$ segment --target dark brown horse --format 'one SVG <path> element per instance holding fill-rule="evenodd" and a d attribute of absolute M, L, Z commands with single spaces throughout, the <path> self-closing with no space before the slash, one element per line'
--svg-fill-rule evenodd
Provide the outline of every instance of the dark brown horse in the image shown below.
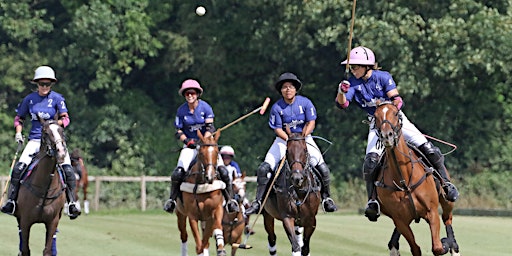
<path fill-rule="evenodd" d="M 75 171 L 76 176 L 76 181 L 77 185 L 74 192 L 75 196 L 75 200 L 80 201 L 79 191 L 82 190 L 83 200 L 82 198 L 84 209 L 84 213 L 87 214 L 89 213 L 89 202 L 87 198 L 88 183 L 88 172 L 81 155 L 78 149 L 74 149 L 70 156 L 71 158 L 71 164 Z M 81 173 L 81 178 L 80 176 L 78 173 Z"/>
<path fill-rule="evenodd" d="M 46 230 L 46 234 L 45 247 L 43 251 L 43 256 L 52 256 L 52 248 L 53 236 L 56 232 L 57 228 L 65 201 L 66 201 L 63 182 L 58 171 L 57 165 L 63 163 L 67 152 L 65 139 L 62 127 L 58 125 L 56 121 L 52 120 L 40 120 L 42 127 L 42 136 L 40 149 L 33 162 L 29 165 L 26 177 L 22 180 L 17 203 L 15 215 L 17 219 L 19 229 L 21 233 L 20 240 L 21 255 L 26 256 L 30 255 L 29 241 L 31 226 L 36 223 L 44 223 Z"/>
<path fill-rule="evenodd" d="M 395 229 L 388 245 L 391 255 L 400 255 L 398 251 L 398 242 L 401 233 L 409 243 L 413 256 L 421 256 L 421 251 L 415 239 L 409 224 L 414 220 L 418 223 L 422 217 L 429 224 L 432 242 L 432 252 L 436 255 L 443 255 L 449 251 L 454 255 L 458 255 L 458 246 L 455 239 L 452 227 L 452 217 L 453 203 L 446 200 L 440 193 L 443 193 L 432 174 L 432 169 L 427 166 L 419 153 L 408 146 L 401 132 L 401 113 L 390 101 L 379 104 L 375 112 L 375 125 L 378 132 L 380 142 L 385 148 L 384 161 L 377 182 L 377 192 L 382 212 L 393 220 Z M 442 218 L 445 225 L 448 238 L 440 239 L 440 218 L 438 210 L 440 204 L 443 210 Z"/>
<path fill-rule="evenodd" d="M 217 248 L 217 256 L 226 255 L 223 242 L 222 222 L 223 212 L 223 198 L 221 190 L 225 187 L 224 183 L 217 179 L 217 167 L 219 148 L 217 142 L 221 134 L 217 132 L 215 137 L 211 136 L 205 137 L 199 132 L 198 133 L 200 139 L 197 160 L 193 165 L 187 174 L 185 181 L 181 186 L 182 196 L 177 199 L 177 218 L 178 226 L 182 243 L 182 255 L 186 255 L 186 244 L 188 237 L 186 226 L 186 221 L 188 217 L 190 227 L 192 231 L 196 245 L 196 255 L 208 255 L 209 243 L 209 238 L 213 235 L 216 240 Z M 201 236 L 198 221 L 202 222 L 204 229 Z"/>
<path fill-rule="evenodd" d="M 287 143 L 286 158 L 286 164 L 280 166 L 284 166 L 279 173 L 276 170 L 276 182 L 265 204 L 263 213 L 265 229 L 268 235 L 269 251 L 272 256 L 276 253 L 276 235 L 274 229 L 274 220 L 277 219 L 282 221 L 284 228 L 292 247 L 292 255 L 309 255 L 310 251 L 310 239 L 316 227 L 316 216 L 321 199 L 319 183 L 315 176 L 309 163 L 309 156 L 306 145 L 305 139 L 300 133 L 292 133 L 287 129 L 289 136 Z M 296 231 L 299 227 L 304 227 L 303 237 L 303 241 L 299 241 Z"/>
<path fill-rule="evenodd" d="M 226 245 L 231 243 L 231 256 L 235 256 L 239 244 L 241 243 L 246 223 L 244 219 L 243 210 L 243 202 L 244 196 L 239 194 L 241 190 L 245 191 L 246 182 L 244 181 L 245 173 L 243 173 L 242 177 L 235 178 L 233 181 L 233 191 L 236 196 L 238 202 L 239 208 L 239 212 L 228 213 L 225 207 L 222 221 L 223 231 L 224 240 Z"/>

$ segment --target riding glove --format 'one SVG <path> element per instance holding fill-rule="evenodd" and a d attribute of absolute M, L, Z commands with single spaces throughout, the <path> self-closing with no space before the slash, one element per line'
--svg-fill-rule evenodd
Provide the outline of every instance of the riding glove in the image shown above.
<path fill-rule="evenodd" d="M 15 134 L 15 139 L 17 143 L 23 143 L 24 141 L 24 139 L 22 133 L 19 132 Z"/>
<path fill-rule="evenodd" d="M 195 139 L 187 138 L 184 141 L 184 142 L 188 148 L 195 149 L 197 147 L 197 143 Z"/>
<path fill-rule="evenodd" d="M 338 93 L 340 94 L 347 93 L 350 87 L 350 82 L 346 80 L 344 80 L 339 84 Z"/>

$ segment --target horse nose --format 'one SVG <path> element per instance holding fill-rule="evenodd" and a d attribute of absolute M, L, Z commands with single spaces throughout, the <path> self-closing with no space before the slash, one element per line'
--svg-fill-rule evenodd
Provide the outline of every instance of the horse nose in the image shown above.
<path fill-rule="evenodd" d="M 304 180 L 304 179 L 302 175 L 298 175 L 300 174 L 300 170 L 295 170 L 293 171 L 294 175 L 292 176 L 292 180 L 295 186 L 300 186 Z"/>

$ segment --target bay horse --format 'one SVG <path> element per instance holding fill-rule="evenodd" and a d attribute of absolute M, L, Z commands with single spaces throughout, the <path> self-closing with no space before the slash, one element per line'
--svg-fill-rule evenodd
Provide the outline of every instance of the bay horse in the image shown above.
<path fill-rule="evenodd" d="M 268 188 L 271 190 L 268 197 L 264 205 L 263 213 L 265 229 L 268 235 L 268 243 L 270 255 L 276 255 L 276 236 L 274 228 L 274 223 L 275 219 L 282 221 L 284 229 L 290 242 L 293 256 L 309 255 L 310 251 L 310 240 L 316 228 L 316 217 L 321 199 L 319 181 L 313 173 L 312 167 L 309 163 L 310 158 L 307 149 L 305 138 L 299 133 L 291 133 L 289 127 L 287 127 L 288 139 L 285 159 L 286 165 L 281 164 L 278 168 L 283 167 L 284 172 L 276 171 L 276 182 L 273 188 Z M 303 228 L 303 240 L 299 241 L 296 231 Z"/>
<path fill-rule="evenodd" d="M 432 244 L 432 251 L 434 255 L 442 255 L 449 252 L 453 255 L 459 255 L 459 248 L 456 242 L 452 226 L 452 214 L 454 203 L 446 200 L 438 180 L 434 179 L 433 169 L 428 166 L 425 158 L 419 151 L 409 147 L 401 133 L 401 112 L 390 102 L 386 101 L 378 104 L 377 108 L 374 114 L 375 124 L 381 145 L 385 148 L 381 170 L 376 181 L 376 189 L 382 212 L 393 220 L 395 228 L 388 244 L 391 256 L 399 256 L 399 235 L 403 235 L 409 244 L 412 255 L 417 256 L 421 255 L 421 250 L 415 240 L 410 224 L 414 219 L 417 224 L 423 218 L 429 224 Z M 440 227 L 439 204 L 442 209 L 442 219 L 446 228 L 447 238 L 440 239 Z"/>
<path fill-rule="evenodd" d="M 52 252 L 53 237 L 56 232 L 66 199 L 64 191 L 65 190 L 64 183 L 58 170 L 58 165 L 64 162 L 67 150 L 63 129 L 55 120 L 45 120 L 39 119 L 42 125 L 42 133 L 40 149 L 32 162 L 28 167 L 26 175 L 22 179 L 17 202 L 17 207 L 14 214 L 17 219 L 20 236 L 20 256 L 26 256 L 30 255 L 29 241 L 31 226 L 36 223 L 44 223 L 46 230 L 45 246 L 43 252 L 43 256 L 49 256 L 56 255 L 56 252 Z"/>
<path fill-rule="evenodd" d="M 222 218 L 223 234 L 226 246 L 228 244 L 232 245 L 231 248 L 231 256 L 235 256 L 238 248 L 236 245 L 241 243 L 246 224 L 246 220 L 244 218 L 244 206 L 243 202 L 245 198 L 245 191 L 246 181 L 244 180 L 245 176 L 245 171 L 242 176 L 234 179 L 232 183 L 233 185 L 233 192 L 240 208 L 238 212 L 229 213 L 224 206 L 223 220 Z"/>
<path fill-rule="evenodd" d="M 82 198 L 84 209 L 84 213 L 89 215 L 89 202 L 87 198 L 88 182 L 89 184 L 88 177 L 88 172 L 81 155 L 79 149 L 74 149 L 70 156 L 71 160 L 71 164 L 75 171 L 77 185 L 74 192 L 76 201 L 80 201 L 79 191 L 82 190 L 83 200 Z"/>
<path fill-rule="evenodd" d="M 177 222 L 182 244 L 181 251 L 183 256 L 187 256 L 187 244 L 188 236 L 186 228 L 186 222 L 188 217 L 190 227 L 196 244 L 196 255 L 209 255 L 209 239 L 213 234 L 216 241 L 218 256 L 225 256 L 224 241 L 222 229 L 223 205 L 224 199 L 221 190 L 225 188 L 225 183 L 221 181 L 217 178 L 217 164 L 219 156 L 219 150 L 218 141 L 220 134 L 218 131 L 215 136 L 204 136 L 198 130 L 199 142 L 199 147 L 196 161 L 187 173 L 185 180 L 180 187 L 182 192 L 177 201 Z M 203 233 L 201 238 L 200 232 L 199 221 L 201 221 Z"/>

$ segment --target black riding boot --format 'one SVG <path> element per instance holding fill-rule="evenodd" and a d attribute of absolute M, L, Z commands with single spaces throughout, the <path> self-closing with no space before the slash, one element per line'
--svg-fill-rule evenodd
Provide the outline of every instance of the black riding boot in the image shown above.
<path fill-rule="evenodd" d="M 66 192 L 66 196 L 68 204 L 68 215 L 72 220 L 77 218 L 81 213 L 80 209 L 76 206 L 76 200 L 74 194 L 74 192 L 76 188 L 76 179 L 74 171 L 71 165 L 65 164 L 66 165 L 62 165 L 62 167 L 65 177 L 66 187 L 67 185 Z"/>
<path fill-rule="evenodd" d="M 176 167 L 173 172 L 171 176 L 171 181 L 170 196 L 168 200 L 166 202 L 163 209 L 169 213 L 173 213 L 176 206 L 176 199 L 180 191 L 180 186 L 183 181 L 185 177 L 185 173 L 184 168 L 180 167 Z"/>
<path fill-rule="evenodd" d="M 270 163 L 262 162 L 258 168 L 257 173 L 257 183 L 258 183 L 257 187 L 256 198 L 252 203 L 250 207 L 246 210 L 246 215 L 250 215 L 255 213 L 259 213 L 264 195 L 266 191 L 267 184 L 269 180 L 268 176 L 267 176 L 271 171 Z"/>
<path fill-rule="evenodd" d="M 322 205 L 324 209 L 325 212 L 333 212 L 337 210 L 337 208 L 334 202 L 330 197 L 330 171 L 326 163 L 323 163 L 317 166 L 316 167 L 316 168 L 320 174 L 322 179 L 322 185 L 323 185 L 321 190 L 322 198 Z"/>
<path fill-rule="evenodd" d="M 376 171 L 375 170 L 377 167 L 379 159 L 379 154 L 371 152 L 373 153 L 369 153 L 365 156 L 365 160 L 363 168 L 363 177 L 366 182 L 366 187 L 368 198 L 369 199 L 365 207 L 365 216 L 371 221 L 376 222 L 380 214 L 380 206 L 376 198 L 375 187 L 374 183 Z"/>
<path fill-rule="evenodd" d="M 432 167 L 436 169 L 439 175 L 442 180 L 441 182 L 443 189 L 446 194 L 446 199 L 449 201 L 454 202 L 459 198 L 459 193 L 455 185 L 451 183 L 448 177 L 448 173 L 446 168 L 444 164 L 444 157 L 438 148 L 434 146 L 431 142 L 427 142 L 418 147 L 418 148 L 426 157 L 428 161 L 432 164 Z"/>
<path fill-rule="evenodd" d="M 233 199 L 233 186 L 231 180 L 229 176 L 229 172 L 226 167 L 221 165 L 217 167 L 219 175 L 221 179 L 226 185 L 226 187 L 222 192 L 226 202 L 226 208 L 229 214 L 230 213 L 239 212 L 239 206 L 237 201 Z"/>
<path fill-rule="evenodd" d="M 15 201 L 16 202 L 18 194 L 20 182 L 21 177 L 23 172 L 27 166 L 25 163 L 19 162 L 17 162 L 12 171 L 11 176 L 7 202 L 4 204 L 0 210 L 1 212 L 12 215 L 15 211 L 16 205 Z"/>

